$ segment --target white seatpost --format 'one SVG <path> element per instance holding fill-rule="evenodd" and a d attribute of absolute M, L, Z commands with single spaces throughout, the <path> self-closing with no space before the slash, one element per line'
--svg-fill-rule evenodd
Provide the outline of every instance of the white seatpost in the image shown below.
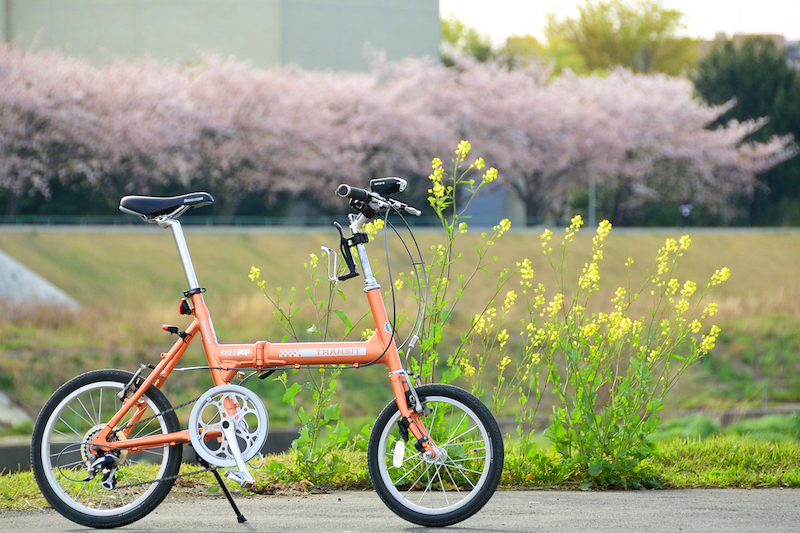
<path fill-rule="evenodd" d="M 199 284 L 195 272 L 192 261 L 185 238 L 183 233 L 181 224 L 176 220 L 166 217 L 158 217 L 157 222 L 160 227 L 171 229 L 183 267 L 190 291 L 199 288 Z"/>

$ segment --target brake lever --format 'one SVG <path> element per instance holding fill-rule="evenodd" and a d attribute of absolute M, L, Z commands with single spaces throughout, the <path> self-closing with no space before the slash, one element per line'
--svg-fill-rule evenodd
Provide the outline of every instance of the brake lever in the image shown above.
<path fill-rule="evenodd" d="M 355 242 L 354 238 L 348 239 L 345 237 L 342 227 L 338 222 L 333 222 L 340 235 L 340 250 L 343 256 L 349 271 L 336 279 L 343 281 L 359 276 L 359 272 L 357 271 L 351 249 L 351 247 L 363 241 Z M 364 234 L 356 234 L 360 236 Z"/>

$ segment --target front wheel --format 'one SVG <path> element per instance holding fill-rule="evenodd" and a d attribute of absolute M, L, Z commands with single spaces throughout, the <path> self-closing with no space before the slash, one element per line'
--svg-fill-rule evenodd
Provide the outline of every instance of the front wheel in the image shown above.
<path fill-rule="evenodd" d="M 123 404 L 118 395 L 133 378 L 133 373 L 115 370 L 99 370 L 80 375 L 59 388 L 44 406 L 34 427 L 31 451 L 32 470 L 42 493 L 55 510 L 74 522 L 88 527 L 107 528 L 130 524 L 151 512 L 167 495 L 180 468 L 181 446 L 168 446 L 146 449 L 137 452 L 121 449 L 104 453 L 93 450 L 89 444 Z M 180 431 L 180 424 L 166 397 L 155 387 L 150 387 L 140 399 L 138 421 L 131 418 L 138 409 L 133 407 L 112 432 L 110 440 L 123 440 Z"/>
<path fill-rule="evenodd" d="M 484 404 L 474 396 L 464 390 L 448 385 L 426 385 L 416 389 L 427 414 L 420 418 L 434 444 L 435 457 L 427 457 L 415 449 L 413 434 L 407 443 L 403 438 L 398 423 L 402 417 L 395 402 L 391 402 L 379 416 L 371 432 L 368 450 L 368 460 L 370 476 L 378 494 L 387 506 L 400 517 L 417 524 L 430 527 L 440 527 L 460 522 L 478 512 L 493 494 L 499 482 L 503 467 L 504 451 L 502 437 L 496 421 Z"/>

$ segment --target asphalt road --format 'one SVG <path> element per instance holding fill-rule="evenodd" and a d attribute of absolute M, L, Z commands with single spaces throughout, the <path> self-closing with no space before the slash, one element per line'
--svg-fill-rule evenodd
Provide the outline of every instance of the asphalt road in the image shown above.
<path fill-rule="evenodd" d="M 699 532 L 774 533 L 800 531 L 800 489 L 719 490 L 698 490 L 601 492 L 523 491 L 498 491 L 482 511 L 461 524 L 433 531 L 456 532 Z M 301 497 L 273 496 L 237 497 L 237 503 L 248 521 L 239 525 L 225 499 L 206 497 L 200 498 L 170 497 L 145 519 L 120 529 L 127 532 L 223 532 L 240 533 L 339 532 L 346 533 L 418 532 L 429 530 L 399 519 L 385 507 L 374 492 L 347 492 Z M 0 514 L 0 530 L 4 532 L 51 533 L 88 530 L 68 521 L 53 511 L 23 512 L 7 511 Z"/>

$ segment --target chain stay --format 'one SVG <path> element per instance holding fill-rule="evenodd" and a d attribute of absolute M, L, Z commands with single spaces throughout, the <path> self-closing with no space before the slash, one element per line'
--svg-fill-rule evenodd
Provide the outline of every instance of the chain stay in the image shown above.
<path fill-rule="evenodd" d="M 110 490 L 119 490 L 167 481 L 175 480 L 181 478 L 213 471 L 218 470 L 218 467 L 205 468 L 205 469 L 183 474 L 178 474 L 159 479 L 117 486 Z M 116 430 L 116 432 L 123 431 L 158 418 L 194 403 L 199 399 L 199 396 L 149 417 L 127 425 Z M 106 444 L 104 447 L 119 451 L 125 450 L 122 448 L 114 447 Z"/>

